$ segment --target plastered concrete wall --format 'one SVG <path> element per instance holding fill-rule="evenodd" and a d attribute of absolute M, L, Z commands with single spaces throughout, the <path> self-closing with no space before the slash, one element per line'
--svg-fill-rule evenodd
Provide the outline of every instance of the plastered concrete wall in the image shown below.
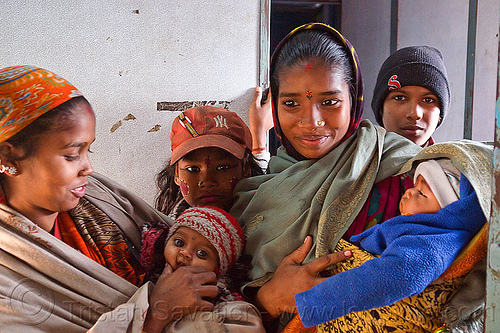
<path fill-rule="evenodd" d="M 378 1 L 361 0 L 342 1 L 342 13 L 341 32 L 354 46 L 358 54 L 364 82 L 364 117 L 376 123 L 375 117 L 371 109 L 371 103 L 378 70 L 383 62 L 390 54 L 390 37 L 391 11 L 390 0 Z"/>
<path fill-rule="evenodd" d="M 258 77 L 259 21 L 260 0 L 235 1 L 229 0 L 208 1 L 196 0 L 98 1 L 90 0 L 72 1 L 68 0 L 36 1 L 19 1 L 3 1 L 0 13 L 0 67 L 23 64 L 36 65 L 53 71 L 66 78 L 81 90 L 94 107 L 97 118 L 97 133 L 91 158 L 95 170 L 116 180 L 151 203 L 156 193 L 155 176 L 170 156 L 169 134 L 172 121 L 179 112 L 157 109 L 157 102 L 206 101 L 220 101 L 247 120 L 247 109 Z"/>
<path fill-rule="evenodd" d="M 434 135 L 437 142 L 463 138 L 464 115 L 468 16 L 469 1 L 465 0 L 421 0 L 417 1 L 398 1 L 398 24 L 397 49 L 412 45 L 431 45 L 440 49 L 444 56 L 449 78 L 452 96 L 450 113 Z M 365 80 L 365 117 L 374 120 L 371 104 L 376 77 L 383 62 L 390 53 L 390 26 L 391 0 L 351 0 L 342 2 L 342 31 L 353 44 L 358 52 Z M 498 38 L 498 1 L 479 1 L 478 11 L 474 100 L 473 140 L 493 141 L 495 97 Z"/>
<path fill-rule="evenodd" d="M 496 0 L 491 0 L 487 1 L 478 1 L 478 17 L 476 46 L 477 50 L 475 57 L 475 66 L 476 70 L 475 74 L 474 105 L 474 112 L 472 128 L 472 137 L 474 140 L 487 141 L 493 141 L 495 130 L 495 114 L 497 87 L 498 69 L 499 26 L 500 16 L 500 1 Z"/>

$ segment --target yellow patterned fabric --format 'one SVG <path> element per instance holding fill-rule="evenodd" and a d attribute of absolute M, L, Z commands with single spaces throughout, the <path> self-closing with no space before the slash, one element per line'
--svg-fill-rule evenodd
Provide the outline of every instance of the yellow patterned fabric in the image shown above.
<path fill-rule="evenodd" d="M 415 333 L 433 332 L 442 326 L 440 315 L 442 309 L 458 289 L 462 279 L 461 277 L 449 280 L 439 279 L 430 285 L 418 295 L 404 299 L 390 306 L 364 311 L 352 312 L 347 315 L 318 326 L 310 328 L 305 328 L 300 320 L 299 316 L 295 316 L 281 333 L 301 333 L 322 332 L 326 333 L 365 332 L 384 333 L 389 332 L 406 333 L 410 332 Z M 342 239 L 337 243 L 336 251 L 352 250 L 353 256 L 349 259 L 339 263 L 328 273 L 332 275 L 337 274 L 352 268 L 358 267 L 375 256 Z"/>
<path fill-rule="evenodd" d="M 365 311 L 353 312 L 345 316 L 318 326 L 317 327 L 317 332 L 385 332 L 397 332 L 404 333 L 411 332 L 415 333 L 432 332 L 442 326 L 439 315 L 444 305 L 450 300 L 454 293 L 458 289 L 461 278 L 457 278 L 452 280 L 442 281 L 437 281 L 428 286 L 424 291 L 417 295 L 402 300 L 390 306 Z M 341 239 L 337 245 L 335 251 L 342 251 L 348 249 L 352 250 L 353 254 L 352 258 L 338 264 L 330 273 L 333 275 L 359 266 L 364 262 L 373 258 L 373 255 Z"/>
<path fill-rule="evenodd" d="M 0 143 L 12 137 L 43 114 L 51 110 L 70 99 L 82 95 L 75 87 L 66 80 L 47 70 L 41 68 L 30 66 L 14 66 L 0 69 Z"/>

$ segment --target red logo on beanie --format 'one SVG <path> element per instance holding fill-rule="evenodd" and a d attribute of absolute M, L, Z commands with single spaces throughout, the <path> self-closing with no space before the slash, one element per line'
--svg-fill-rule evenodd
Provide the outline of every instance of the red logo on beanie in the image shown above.
<path fill-rule="evenodd" d="M 389 90 L 393 90 L 396 89 L 401 88 L 401 85 L 399 81 L 397 81 L 397 75 L 392 75 L 388 81 Z"/>

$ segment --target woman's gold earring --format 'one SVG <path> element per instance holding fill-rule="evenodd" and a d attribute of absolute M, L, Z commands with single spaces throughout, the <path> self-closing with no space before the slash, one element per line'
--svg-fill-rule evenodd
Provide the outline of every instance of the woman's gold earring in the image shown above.
<path fill-rule="evenodd" d="M 1 164 L 0 167 L 0 173 L 6 173 L 11 175 L 15 175 L 17 172 L 17 168 L 15 167 L 6 167 L 5 165 Z"/>
<path fill-rule="evenodd" d="M 11 175 L 15 175 L 17 172 L 17 168 L 15 167 L 4 167 L 5 171 L 5 173 L 7 173 Z"/>

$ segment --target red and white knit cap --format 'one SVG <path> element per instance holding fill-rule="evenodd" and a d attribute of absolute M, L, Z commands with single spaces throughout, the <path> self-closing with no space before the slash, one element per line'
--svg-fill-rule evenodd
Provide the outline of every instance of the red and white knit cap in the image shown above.
<path fill-rule="evenodd" d="M 217 274 L 221 276 L 225 274 L 228 269 L 232 267 L 243 251 L 245 240 L 244 232 L 241 227 L 233 216 L 221 209 L 216 207 L 192 207 L 181 214 L 170 228 L 167 241 L 178 228 L 184 226 L 196 231 L 206 238 L 214 247 L 217 250 L 219 258 L 219 265 Z"/>

